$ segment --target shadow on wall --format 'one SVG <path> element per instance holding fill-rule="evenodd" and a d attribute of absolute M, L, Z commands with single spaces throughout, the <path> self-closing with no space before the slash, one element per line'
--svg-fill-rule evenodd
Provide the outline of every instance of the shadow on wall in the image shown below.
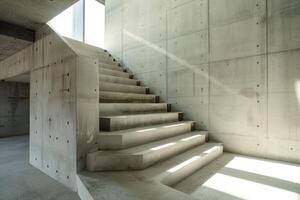
<path fill-rule="evenodd" d="M 5 137 L 21 135 L 25 135 L 29 134 L 29 83 L 8 82 L 0 82 L 0 137 Z"/>

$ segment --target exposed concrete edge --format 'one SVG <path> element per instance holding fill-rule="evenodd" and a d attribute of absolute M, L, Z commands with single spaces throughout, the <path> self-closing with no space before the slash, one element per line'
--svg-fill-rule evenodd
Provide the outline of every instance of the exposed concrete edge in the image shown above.
<path fill-rule="evenodd" d="M 45 24 L 54 32 L 49 35 L 54 34 L 55 34 L 67 45 L 74 54 L 78 54 L 76 52 L 69 43 L 63 36 L 58 33 L 58 31 L 56 31 L 54 27 L 49 24 Z"/>
<path fill-rule="evenodd" d="M 109 57 L 109 53 L 103 49 L 99 47 L 94 46 L 69 38 L 63 37 L 62 35 L 62 38 L 75 53 L 82 56 L 93 58 L 106 57 L 106 56 Z"/>
<path fill-rule="evenodd" d="M 12 37 L 17 38 L 21 40 L 22 40 L 30 42 L 34 42 L 35 40 L 35 31 L 30 29 L 25 28 L 17 25 L 2 21 L 1 19 L 0 21 L 0 34 L 1 34 Z"/>
<path fill-rule="evenodd" d="M 68 42 L 65 38 L 58 33 L 52 28 L 48 25 L 50 29 L 54 32 L 50 34 L 45 37 L 38 40 L 30 45 L 10 56 L 1 61 L 0 62 L 0 78 L 1 80 L 14 77 L 19 75 L 40 69 L 46 67 L 49 63 L 45 64 L 44 62 L 43 66 L 34 66 L 34 54 L 35 54 L 33 50 L 36 44 L 37 45 L 42 39 L 43 41 L 46 37 L 50 37 L 53 34 L 57 36 L 70 50 L 74 55 L 75 56 L 79 55 L 76 52 Z M 24 53 L 24 59 L 20 60 L 20 55 L 21 57 Z M 12 60 L 19 60 L 19 62 L 12 62 Z M 25 68 L 23 63 L 27 63 Z"/>
<path fill-rule="evenodd" d="M 86 200 L 94 200 L 94 199 L 91 195 L 88 190 L 85 186 L 84 183 L 83 183 L 78 175 L 76 175 L 76 176 L 77 192 L 79 197 L 81 198 L 79 199 Z"/>
<path fill-rule="evenodd" d="M 107 199 L 120 200 L 130 199 L 139 200 L 164 200 L 168 199 L 177 200 L 197 200 L 191 196 L 161 183 L 149 180 L 140 180 L 130 174 L 130 173 L 123 176 L 122 175 L 117 177 L 111 176 L 105 176 L 101 177 L 101 174 L 87 172 L 82 174 L 76 175 L 77 179 L 78 195 L 83 200 L 109 200 Z M 87 183 L 79 177 L 81 176 L 85 178 L 92 183 L 89 191 Z M 95 189 L 95 191 L 91 191 L 91 190 Z"/>

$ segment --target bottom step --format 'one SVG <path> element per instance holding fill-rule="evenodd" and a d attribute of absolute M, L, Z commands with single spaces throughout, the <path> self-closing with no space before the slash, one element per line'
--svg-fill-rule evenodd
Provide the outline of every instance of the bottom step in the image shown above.
<path fill-rule="evenodd" d="M 119 151 L 100 151 L 88 154 L 87 159 L 87 167 L 89 171 L 108 171 L 127 170 L 144 169 L 149 166 L 157 162 L 168 158 L 192 148 L 198 145 L 205 143 L 207 136 L 207 132 L 204 133 L 200 131 L 193 131 L 193 132 L 170 138 L 151 143 Z"/>
<path fill-rule="evenodd" d="M 181 181 L 209 163 L 217 158 L 223 154 L 223 148 L 222 144 L 218 143 L 207 143 L 200 146 L 194 148 L 177 156 L 156 165 L 147 169 L 143 172 L 144 176 L 149 177 L 154 180 L 162 183 L 166 185 L 171 186 Z"/>

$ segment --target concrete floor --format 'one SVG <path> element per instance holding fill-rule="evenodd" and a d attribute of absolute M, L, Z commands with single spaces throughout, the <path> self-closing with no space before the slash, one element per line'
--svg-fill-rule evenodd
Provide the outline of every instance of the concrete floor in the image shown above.
<path fill-rule="evenodd" d="M 247 199 L 264 200 L 268 199 L 289 200 L 300 200 L 300 165 L 261 159 L 234 154 L 224 153 L 224 155 L 179 183 L 174 188 L 190 195 L 198 199 L 217 200 L 234 200 Z"/>
<path fill-rule="evenodd" d="M 29 136 L 20 136 L 18 137 L 4 138 L 0 138 L 0 200 L 75 200 L 79 199 L 77 193 L 71 191 L 67 188 L 53 179 L 44 174 L 30 165 L 28 161 L 29 153 Z"/>

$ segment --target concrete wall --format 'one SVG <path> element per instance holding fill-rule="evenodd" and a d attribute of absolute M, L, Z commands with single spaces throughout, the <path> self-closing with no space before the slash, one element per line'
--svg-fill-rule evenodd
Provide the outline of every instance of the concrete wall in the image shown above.
<path fill-rule="evenodd" d="M 98 110 L 99 95 L 98 60 L 97 53 L 84 45 L 75 41 L 59 37 L 56 33 L 51 33 L 35 43 L 34 64 L 34 68 L 31 73 L 31 91 L 30 100 L 31 104 L 30 119 L 31 124 L 30 131 L 31 138 L 30 143 L 30 163 L 52 177 L 76 191 L 77 189 L 75 178 L 76 173 L 84 168 L 86 154 L 98 144 L 95 144 L 99 130 L 99 108 Z M 87 48 L 82 50 L 83 46 Z"/>
<path fill-rule="evenodd" d="M 67 186 L 73 190 L 77 190 L 75 176 L 77 172 L 84 168 L 85 158 L 86 154 L 92 149 L 96 147 L 97 136 L 99 131 L 99 109 L 98 111 L 99 93 L 98 70 L 99 54 L 104 53 L 103 50 L 76 42 L 62 37 L 51 31 L 45 34 L 41 31 L 41 38 L 32 45 L 0 62 L 0 80 L 15 80 L 17 75 L 26 73 L 30 73 L 30 164 Z M 28 119 L 25 123 L 28 128 L 29 124 Z"/>
<path fill-rule="evenodd" d="M 31 164 L 53 178 L 64 184 L 74 190 L 76 190 L 75 176 L 77 171 L 77 159 L 76 148 L 77 144 L 76 131 L 77 126 L 76 115 L 76 62 L 77 56 L 67 44 L 57 35 L 53 33 L 34 43 L 33 50 L 33 68 L 31 69 L 30 92 L 30 164 Z"/>
<path fill-rule="evenodd" d="M 106 0 L 106 47 L 113 55 L 121 60 L 131 71 L 157 94 L 170 103 L 177 109 L 186 112 L 186 118 L 196 120 L 198 128 L 208 129 L 210 133 L 210 138 L 223 142 L 227 151 L 294 162 L 300 162 L 300 71 L 299 63 L 300 55 L 300 2 L 295 0 L 152 0 Z"/>
<path fill-rule="evenodd" d="M 0 83 L 0 137 L 4 137 L 29 134 L 29 83 L 1 82 Z"/>

